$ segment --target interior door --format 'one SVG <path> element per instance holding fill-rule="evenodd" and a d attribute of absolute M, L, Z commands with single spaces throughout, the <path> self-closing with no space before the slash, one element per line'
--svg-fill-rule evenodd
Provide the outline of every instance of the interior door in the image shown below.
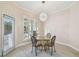
<path fill-rule="evenodd" d="M 15 22 L 13 17 L 3 14 L 2 21 L 2 33 L 3 41 L 2 39 L 3 43 L 2 41 L 3 45 L 3 55 L 5 55 L 9 52 L 14 49 L 14 42 L 15 36 L 14 38 L 15 30 L 14 32 L 15 28 L 14 30 L 14 24 Z"/>

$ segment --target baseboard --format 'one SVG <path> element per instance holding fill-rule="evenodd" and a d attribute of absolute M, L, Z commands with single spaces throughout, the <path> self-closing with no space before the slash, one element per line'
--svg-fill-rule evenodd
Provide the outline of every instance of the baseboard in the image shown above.
<path fill-rule="evenodd" d="M 79 52 L 79 49 L 76 48 L 68 44 L 60 42 L 55 42 L 58 44 L 64 45 L 70 47 L 75 50 Z"/>
<path fill-rule="evenodd" d="M 15 48 L 22 47 L 20 46 L 26 45 L 31 43 L 29 40 L 28 42 L 24 42 L 15 46 Z"/>
<path fill-rule="evenodd" d="M 68 44 L 60 42 L 55 42 L 58 44 L 64 45 L 70 47 L 75 50 L 79 52 L 79 49 L 76 48 Z M 29 41 L 27 42 L 26 42 L 16 45 L 15 48 L 20 47 L 24 45 L 32 43 Z"/>

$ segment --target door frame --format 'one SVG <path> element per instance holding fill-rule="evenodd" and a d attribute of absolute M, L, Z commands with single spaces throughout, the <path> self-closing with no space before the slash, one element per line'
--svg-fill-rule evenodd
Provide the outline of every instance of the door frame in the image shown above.
<path fill-rule="evenodd" d="M 15 48 L 15 18 L 10 16 L 6 14 L 1 14 L 1 34 L 2 46 L 2 56 L 4 56 Z M 13 26 L 14 24 L 14 28 L 13 32 L 14 30 L 13 39 L 13 47 L 9 49 L 8 50 L 5 54 L 3 50 L 4 48 L 4 43 L 3 45 L 4 41 L 4 18 L 3 20 L 4 15 L 8 16 L 14 19 L 11 20 L 14 22 Z"/>

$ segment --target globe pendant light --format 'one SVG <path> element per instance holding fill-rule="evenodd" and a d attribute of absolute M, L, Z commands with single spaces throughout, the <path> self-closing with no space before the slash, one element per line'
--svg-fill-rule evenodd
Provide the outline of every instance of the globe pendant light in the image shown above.
<path fill-rule="evenodd" d="M 47 14 L 45 12 L 41 12 L 43 13 L 40 13 L 40 20 L 44 22 L 45 21 L 47 20 Z"/>

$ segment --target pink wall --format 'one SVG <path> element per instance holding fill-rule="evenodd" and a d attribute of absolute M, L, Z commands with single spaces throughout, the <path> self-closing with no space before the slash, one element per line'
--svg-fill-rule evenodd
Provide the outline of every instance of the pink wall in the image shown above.
<path fill-rule="evenodd" d="M 56 13 L 57 14 L 51 14 L 50 19 L 49 17 L 45 24 L 45 30 L 44 28 L 45 32 L 46 35 L 47 32 L 51 32 L 53 34 L 51 35 L 56 35 L 57 37 L 56 42 L 58 42 L 66 44 L 73 47 L 77 50 L 79 51 L 79 44 L 78 46 L 79 42 L 79 4 L 75 4 L 75 5 L 69 8 Z"/>
<path fill-rule="evenodd" d="M 68 43 L 68 26 L 69 28 L 68 19 L 67 20 L 68 16 L 67 14 L 69 13 L 66 11 L 61 11 L 63 12 L 59 12 L 54 15 L 51 15 L 51 16 L 45 24 L 45 33 L 50 32 L 51 32 L 53 36 L 55 34 L 57 37 L 57 41 L 61 42 Z"/>
<path fill-rule="evenodd" d="M 74 4 L 73 8 L 69 9 L 71 10 L 70 13 L 69 28 L 69 41 L 70 43 L 69 44 L 73 46 L 78 50 L 79 50 L 79 3 L 75 5 Z"/>

